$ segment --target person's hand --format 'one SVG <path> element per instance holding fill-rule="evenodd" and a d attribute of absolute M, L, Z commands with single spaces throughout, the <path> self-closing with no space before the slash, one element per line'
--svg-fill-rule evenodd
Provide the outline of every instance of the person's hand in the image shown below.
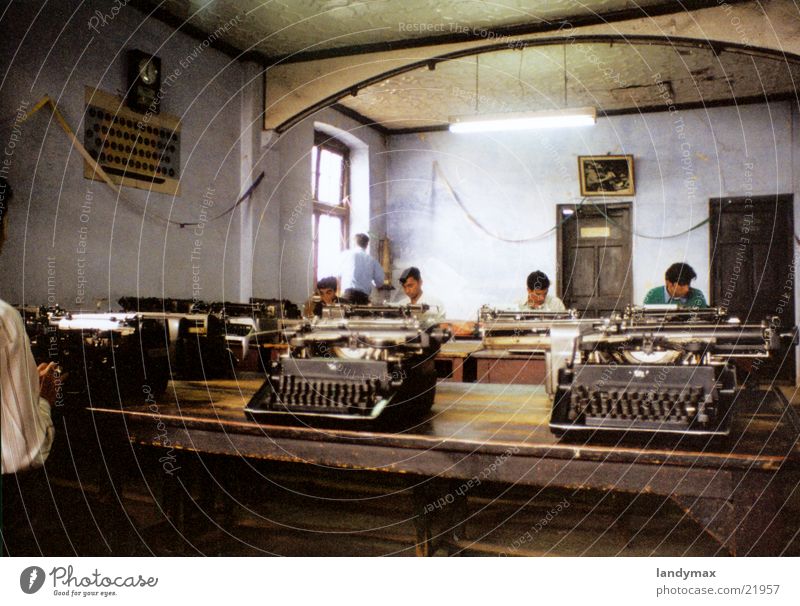
<path fill-rule="evenodd" d="M 39 377 L 40 396 L 44 398 L 53 406 L 56 401 L 58 388 L 63 377 L 60 373 L 60 369 L 56 363 L 52 362 L 48 364 L 42 363 L 37 366 Z"/>

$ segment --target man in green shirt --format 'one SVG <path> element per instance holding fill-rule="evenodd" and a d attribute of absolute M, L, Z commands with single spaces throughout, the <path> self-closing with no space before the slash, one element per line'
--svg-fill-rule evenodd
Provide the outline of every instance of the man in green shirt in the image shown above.
<path fill-rule="evenodd" d="M 665 304 L 676 304 L 681 307 L 698 308 L 704 308 L 708 305 L 703 294 L 700 290 L 690 286 L 691 281 L 697 277 L 692 267 L 685 263 L 675 263 L 669 267 L 665 273 L 665 286 L 651 289 L 647 294 L 644 300 L 644 305 Z"/>

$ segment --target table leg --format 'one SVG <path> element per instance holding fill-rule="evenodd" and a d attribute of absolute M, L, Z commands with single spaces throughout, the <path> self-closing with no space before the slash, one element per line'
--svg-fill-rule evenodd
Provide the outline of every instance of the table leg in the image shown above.
<path fill-rule="evenodd" d="M 673 500 L 730 554 L 736 556 L 779 556 L 786 546 L 788 525 L 782 520 L 782 511 L 786 498 L 785 486 L 790 485 L 777 475 L 763 474 L 756 471 L 744 472 L 731 475 L 731 494 L 727 499 L 670 495 Z"/>
<path fill-rule="evenodd" d="M 434 555 L 443 548 L 449 556 L 459 552 L 459 543 L 466 536 L 467 496 L 458 490 L 462 485 L 456 481 L 437 481 L 431 480 L 413 487 L 414 517 L 416 532 L 415 555 L 425 557 Z"/>

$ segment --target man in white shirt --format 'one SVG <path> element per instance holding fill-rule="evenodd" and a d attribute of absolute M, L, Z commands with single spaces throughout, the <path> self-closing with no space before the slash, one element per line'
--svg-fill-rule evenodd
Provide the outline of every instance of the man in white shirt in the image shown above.
<path fill-rule="evenodd" d="M 51 406 L 56 400 L 56 365 L 52 363 L 36 366 L 22 319 L 19 313 L 4 301 L 0 300 L 0 400 L 2 405 L 0 419 L 0 443 L 2 447 L 2 547 L 3 555 L 18 555 L 40 553 L 40 541 L 45 538 L 49 539 L 57 534 L 50 521 L 54 518 L 52 507 L 53 501 L 47 490 L 46 478 L 40 470 L 51 450 L 55 433 L 50 412 Z M 11 187 L 0 176 L 0 250 L 6 237 L 8 204 L 11 198 Z"/>
<path fill-rule="evenodd" d="M 541 271 L 537 270 L 528 275 L 527 280 L 527 298 L 518 304 L 519 310 L 531 310 L 552 312 L 567 311 L 564 303 L 556 296 L 549 294 L 550 281 L 546 274 Z"/>
<path fill-rule="evenodd" d="M 424 315 L 424 320 L 428 323 L 435 324 L 445 321 L 445 312 L 443 304 L 433 297 L 424 294 L 422 288 L 423 283 L 420 270 L 416 267 L 412 266 L 404 270 L 400 276 L 399 281 L 402 286 L 406 296 L 399 300 L 397 304 L 404 305 L 410 304 L 419 305 L 425 304 L 429 306 L 429 310 Z"/>
<path fill-rule="evenodd" d="M 369 238 L 366 234 L 360 233 L 354 237 L 357 248 L 348 250 L 343 253 L 340 262 L 340 286 L 343 299 L 351 304 L 362 305 L 369 305 L 369 296 L 374 286 L 382 286 L 385 276 L 381 265 L 367 253 L 366 249 L 369 243 Z"/>
<path fill-rule="evenodd" d="M 2 416 L 0 420 L 2 447 L 2 475 L 11 474 L 42 466 L 50 451 L 55 434 L 49 410 L 56 396 L 56 367 L 55 363 L 36 365 L 20 313 L 0 299 L 0 398 L 2 405 Z M 4 179 L 0 178 L 0 251 L 6 235 L 8 204 L 11 198 L 11 188 Z"/>

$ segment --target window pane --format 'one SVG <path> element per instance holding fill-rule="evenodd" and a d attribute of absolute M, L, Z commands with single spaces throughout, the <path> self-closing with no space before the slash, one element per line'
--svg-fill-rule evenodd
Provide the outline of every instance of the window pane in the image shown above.
<path fill-rule="evenodd" d="M 319 190 L 317 199 L 321 202 L 333 205 L 339 205 L 341 201 L 341 184 L 343 157 L 340 155 L 323 148 L 320 153 L 320 167 Z"/>
<path fill-rule="evenodd" d="M 324 277 L 337 275 L 338 269 L 339 254 L 342 250 L 341 241 L 341 234 L 342 226 L 340 218 L 322 214 L 319 218 L 318 245 L 318 279 Z"/>

